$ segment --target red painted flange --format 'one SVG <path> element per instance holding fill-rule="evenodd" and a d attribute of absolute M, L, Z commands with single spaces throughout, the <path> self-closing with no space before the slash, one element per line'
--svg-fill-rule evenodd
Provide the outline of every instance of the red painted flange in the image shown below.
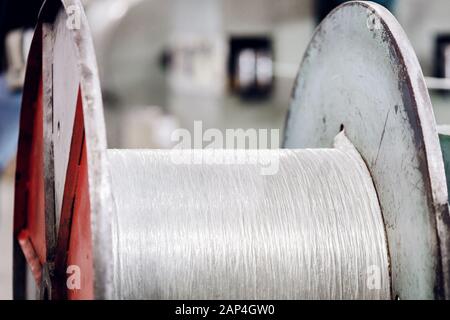
<path fill-rule="evenodd" d="M 16 176 L 14 219 L 14 299 L 23 299 L 29 297 L 26 288 L 35 281 L 41 298 L 60 299 L 88 299 L 108 297 L 110 270 L 104 267 L 110 256 L 109 245 L 105 247 L 102 243 L 109 243 L 110 236 L 102 237 L 94 243 L 93 226 L 98 231 L 97 226 L 108 227 L 109 223 L 100 223 L 108 214 L 111 202 L 106 166 L 106 136 L 104 130 L 103 110 L 94 52 L 82 6 L 78 0 L 59 1 L 47 0 L 41 11 L 29 55 L 21 114 Z M 79 25 L 72 30 L 67 22 L 71 14 L 79 14 Z M 26 279 L 27 264 L 35 279 Z M 59 138 L 61 131 L 70 138 L 65 141 Z M 55 169 L 56 163 L 66 169 L 61 173 Z M 98 243 L 97 254 L 94 260 L 94 244 Z M 58 184 L 62 181 L 63 188 L 59 191 Z M 68 53 L 66 48 L 72 48 L 74 52 Z M 101 196 L 94 190 L 102 190 Z M 107 185 L 106 189 L 97 186 Z M 67 155 L 60 151 L 66 149 Z"/>

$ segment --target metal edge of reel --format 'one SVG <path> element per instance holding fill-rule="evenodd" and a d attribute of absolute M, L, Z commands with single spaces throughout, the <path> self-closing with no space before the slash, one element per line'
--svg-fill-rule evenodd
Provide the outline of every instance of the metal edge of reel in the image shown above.
<path fill-rule="evenodd" d="M 433 111 L 420 66 L 409 40 L 399 24 L 390 12 L 380 5 L 370 2 L 351 1 L 344 4 L 332 11 L 316 30 L 303 59 L 293 91 L 289 115 L 287 120 L 284 147 L 291 148 L 329 147 L 340 127 L 344 126 L 347 135 L 364 159 L 372 175 L 379 198 L 387 233 L 391 265 L 391 277 L 393 296 L 402 299 L 438 299 L 449 298 L 450 278 L 449 260 L 450 240 L 449 234 L 450 226 L 447 190 L 441 149 L 439 143 Z"/>

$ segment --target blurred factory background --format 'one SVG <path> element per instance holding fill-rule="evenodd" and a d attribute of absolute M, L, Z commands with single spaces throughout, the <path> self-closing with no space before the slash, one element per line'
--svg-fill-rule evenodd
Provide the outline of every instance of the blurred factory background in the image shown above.
<path fill-rule="evenodd" d="M 344 1 L 281 0 L 84 0 L 96 49 L 103 93 L 109 148 L 169 148 L 174 144 L 170 140 L 171 131 L 180 127 L 193 130 L 194 120 L 203 120 L 203 129 L 214 128 L 224 130 L 228 128 L 283 128 L 294 79 L 302 57 L 317 23 L 335 6 Z M 448 93 L 450 74 L 450 0 L 398 0 L 394 1 L 377 1 L 390 9 L 401 23 L 412 43 L 427 77 L 435 113 L 438 124 L 450 123 L 450 97 Z M 0 215 L 0 298 L 11 299 L 11 242 L 14 178 L 14 152 L 17 141 L 20 88 L 12 85 L 6 74 L 7 64 L 0 79 Z M 0 24 L 4 24 L 6 19 L 3 11 Z M 3 42 L 9 38 L 2 34 Z M 20 10 L 27 11 L 26 4 Z M 26 0 L 27 5 L 34 1 Z"/>

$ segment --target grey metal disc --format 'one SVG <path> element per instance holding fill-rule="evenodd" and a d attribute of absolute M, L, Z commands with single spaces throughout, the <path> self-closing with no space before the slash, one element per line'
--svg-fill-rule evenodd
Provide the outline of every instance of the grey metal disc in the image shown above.
<path fill-rule="evenodd" d="M 330 147 L 341 126 L 345 127 L 346 134 L 364 158 L 373 177 L 385 221 L 391 262 L 391 278 L 393 295 L 402 299 L 417 298 L 422 299 L 449 298 L 449 229 L 450 223 L 447 192 L 443 162 L 432 107 L 418 60 L 404 32 L 394 17 L 383 7 L 370 2 L 349 2 L 334 10 L 318 27 L 303 59 L 294 90 L 286 129 L 285 148 L 298 148 Z"/>

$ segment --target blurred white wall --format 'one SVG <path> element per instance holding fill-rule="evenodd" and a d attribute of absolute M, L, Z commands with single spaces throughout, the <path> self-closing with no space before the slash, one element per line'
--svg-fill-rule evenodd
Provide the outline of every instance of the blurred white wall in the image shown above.
<path fill-rule="evenodd" d="M 395 11 L 395 15 L 405 30 L 414 48 L 423 68 L 425 75 L 431 75 L 433 66 L 434 42 L 436 33 L 442 32 L 450 34 L 450 0 L 397 0 Z"/>
<path fill-rule="evenodd" d="M 116 104 L 117 109 L 136 110 L 133 106 L 158 106 L 171 114 L 182 127 L 191 129 L 195 120 L 202 120 L 207 128 L 260 127 L 281 129 L 289 103 L 290 93 L 300 61 L 314 27 L 311 0 L 278 0 L 276 4 L 270 0 L 92 0 L 88 12 L 97 52 L 106 106 Z M 262 35 L 270 37 L 273 41 L 275 58 L 284 69 L 284 76 L 277 78 L 273 97 L 268 101 L 251 106 L 228 93 L 226 71 L 229 37 L 240 35 Z M 137 128 L 118 126 L 124 112 L 108 108 L 106 117 L 113 120 L 111 125 L 107 124 L 109 145 L 115 147 L 124 147 L 141 144 L 146 147 L 145 136 L 139 143 L 132 141 L 127 142 L 123 137 L 124 130 L 133 130 Z M 171 68 L 165 72 L 161 67 L 160 60 L 163 50 L 171 51 Z M 105 16 L 112 16 L 116 17 L 105 21 Z M 126 136 L 138 137 L 138 133 Z"/>
<path fill-rule="evenodd" d="M 102 86 L 105 93 L 105 98 L 107 105 L 110 98 L 118 98 L 117 103 L 123 105 L 143 105 L 147 104 L 166 105 L 167 88 L 165 75 L 159 64 L 159 60 L 169 35 L 169 18 L 170 14 L 168 10 L 169 3 L 165 1 L 145 0 L 91 0 L 92 2 L 87 12 L 93 35 L 100 72 Z"/>

